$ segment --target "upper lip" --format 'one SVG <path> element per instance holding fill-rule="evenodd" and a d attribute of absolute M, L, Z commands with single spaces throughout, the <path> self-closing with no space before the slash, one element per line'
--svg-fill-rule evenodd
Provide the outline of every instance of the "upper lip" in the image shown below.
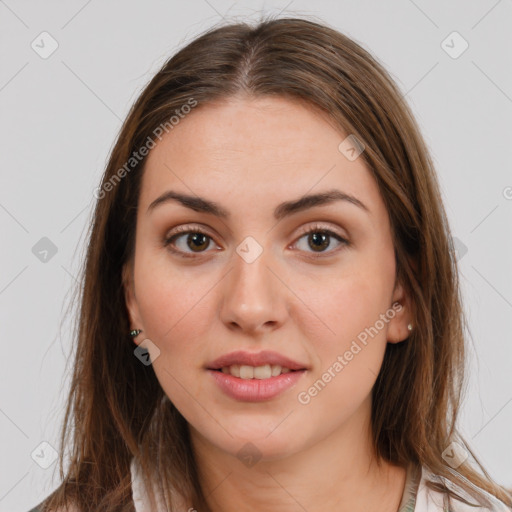
<path fill-rule="evenodd" d="M 277 365 L 294 370 L 300 370 L 307 369 L 306 366 L 276 352 L 270 351 L 262 351 L 255 353 L 239 350 L 222 355 L 207 365 L 208 369 L 216 370 L 234 365 L 262 366 L 267 365 Z"/>

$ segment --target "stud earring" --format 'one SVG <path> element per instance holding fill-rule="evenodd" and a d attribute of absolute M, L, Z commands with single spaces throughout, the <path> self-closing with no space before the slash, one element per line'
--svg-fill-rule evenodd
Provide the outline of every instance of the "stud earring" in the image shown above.
<path fill-rule="evenodd" d="M 412 331 L 413 329 L 413 327 L 411 323 L 409 323 L 407 327 L 409 331 Z"/>
<path fill-rule="evenodd" d="M 134 338 L 139 335 L 142 331 L 143 330 L 138 329 L 134 329 L 130 331 L 130 335 L 133 339 Z"/>

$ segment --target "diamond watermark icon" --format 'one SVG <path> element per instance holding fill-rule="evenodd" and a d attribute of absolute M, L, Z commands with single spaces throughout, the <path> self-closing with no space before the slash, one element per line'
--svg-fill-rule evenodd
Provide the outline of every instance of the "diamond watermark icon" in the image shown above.
<path fill-rule="evenodd" d="M 59 45 L 57 41 L 47 32 L 43 31 L 33 40 L 31 44 L 31 48 L 43 59 L 48 59 L 57 49 Z"/>
<path fill-rule="evenodd" d="M 452 31 L 441 43 L 441 47 L 452 59 L 456 59 L 460 57 L 468 48 L 469 44 L 458 31 Z"/>
<path fill-rule="evenodd" d="M 468 457 L 468 453 L 460 444 L 456 442 L 452 442 L 442 453 L 442 457 L 447 463 L 451 467 L 455 469 L 459 467 Z"/>
<path fill-rule="evenodd" d="M 355 161 L 365 149 L 364 144 L 354 135 L 349 135 L 339 144 L 338 149 L 349 161 Z"/>
<path fill-rule="evenodd" d="M 456 237 L 452 237 L 453 245 L 455 250 L 456 260 L 458 261 L 462 259 L 467 253 L 468 252 L 468 248 L 461 240 Z"/>
<path fill-rule="evenodd" d="M 31 458 L 43 469 L 47 469 L 49 467 L 54 463 L 58 456 L 58 452 L 47 442 L 43 441 L 35 448 L 31 454 Z"/>
<path fill-rule="evenodd" d="M 43 263 L 47 263 L 57 253 L 58 249 L 56 245 L 47 237 L 42 237 L 32 248 L 32 253 Z"/>
<path fill-rule="evenodd" d="M 248 263 L 252 263 L 260 256 L 263 251 L 262 247 L 252 236 L 248 236 L 238 245 L 236 251 L 242 259 Z"/>
<path fill-rule="evenodd" d="M 250 468 L 257 464 L 262 457 L 260 450 L 252 443 L 248 441 L 237 453 L 237 458 L 245 465 Z"/>
<path fill-rule="evenodd" d="M 146 367 L 152 364 L 160 354 L 160 350 L 157 345 L 150 340 L 151 339 L 146 338 L 134 349 L 134 354 Z"/>

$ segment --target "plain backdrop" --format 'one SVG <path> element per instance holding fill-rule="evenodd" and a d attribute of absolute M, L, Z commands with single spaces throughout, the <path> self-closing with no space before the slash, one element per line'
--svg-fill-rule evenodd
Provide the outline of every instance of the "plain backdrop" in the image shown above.
<path fill-rule="evenodd" d="M 80 267 L 94 196 L 109 153 L 124 116 L 144 85 L 170 55 L 204 30 L 225 20 L 257 20 L 262 12 L 283 16 L 315 16 L 360 42 L 388 69 L 413 109 L 434 159 L 459 256 L 458 264 L 472 337 L 468 342 L 471 362 L 467 392 L 460 423 L 461 430 L 492 476 L 500 483 L 512 486 L 512 335 L 512 153 L 512 70 L 509 59 L 512 48 L 512 1 L 451 1 L 398 0 L 386 1 L 271 1 L 193 0 L 186 2 L 152 0 L 143 2 L 78 0 L 64 2 L 0 0 L 0 163 L 1 175 L 0 198 L 1 247 L 0 276 L 0 325 L 2 342 L 0 404 L 0 511 L 26 511 L 59 485 L 52 449 L 57 446 L 69 382 L 72 316 L 66 315 Z"/>

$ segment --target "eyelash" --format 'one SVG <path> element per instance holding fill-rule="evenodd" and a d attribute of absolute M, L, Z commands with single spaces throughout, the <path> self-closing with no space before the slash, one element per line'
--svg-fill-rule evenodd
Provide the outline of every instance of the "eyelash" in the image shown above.
<path fill-rule="evenodd" d="M 213 238 L 200 228 L 192 226 L 179 226 L 170 237 L 164 237 L 163 244 L 166 247 L 172 252 L 183 258 L 195 258 L 200 257 L 202 253 L 187 253 L 175 248 L 172 244 L 176 239 L 185 234 L 200 234 L 204 235 L 213 241 Z M 341 247 L 332 251 L 325 251 L 317 253 L 312 252 L 310 257 L 315 259 L 329 256 L 333 253 L 336 253 L 344 247 L 349 245 L 348 241 L 335 232 L 317 224 L 302 232 L 297 241 L 309 234 L 316 233 L 321 233 L 334 238 L 341 243 Z"/>

